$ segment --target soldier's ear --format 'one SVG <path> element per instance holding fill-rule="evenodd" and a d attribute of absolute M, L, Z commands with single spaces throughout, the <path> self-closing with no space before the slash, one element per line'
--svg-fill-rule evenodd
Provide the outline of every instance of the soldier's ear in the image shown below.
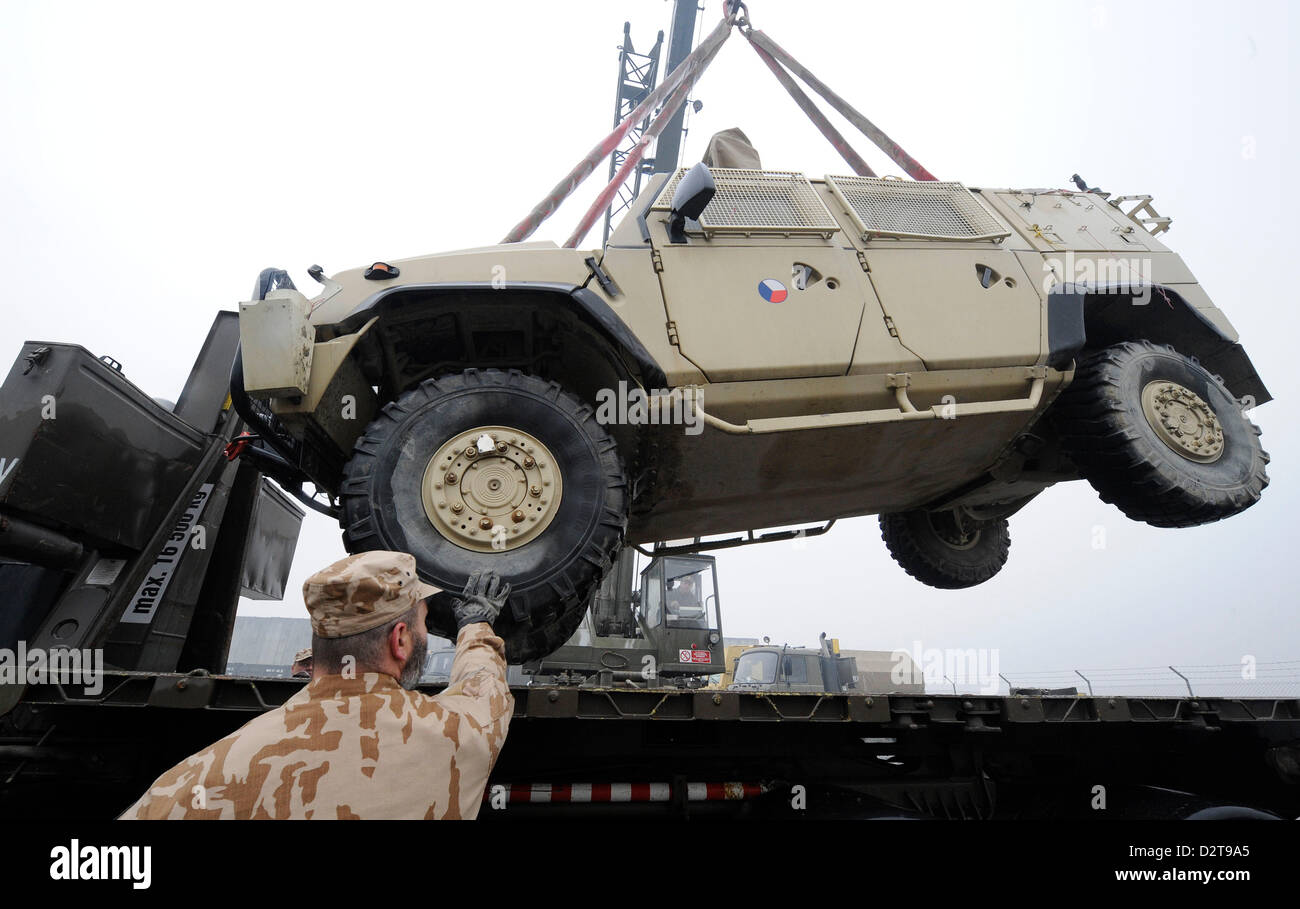
<path fill-rule="evenodd" d="M 403 633 L 410 632 L 412 636 L 412 648 L 414 645 L 414 632 L 413 628 L 410 624 L 403 622 L 398 622 L 392 628 L 389 638 L 390 656 L 398 660 L 401 646 L 401 637 Z"/>

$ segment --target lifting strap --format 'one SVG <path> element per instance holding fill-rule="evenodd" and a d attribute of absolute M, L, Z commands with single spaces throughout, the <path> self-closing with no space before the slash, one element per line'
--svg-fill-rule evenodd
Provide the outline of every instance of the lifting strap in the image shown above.
<path fill-rule="evenodd" d="M 658 109 L 636 146 L 628 152 L 621 166 L 565 242 L 564 247 L 575 248 L 625 181 L 640 165 L 649 144 L 662 132 L 673 115 L 685 102 L 688 94 L 730 35 L 735 25 L 798 105 L 858 175 L 873 176 L 876 174 L 789 75 L 795 74 L 873 142 L 913 179 L 926 182 L 938 179 L 868 119 L 842 99 L 765 34 L 752 28 L 744 2 L 723 0 L 724 16 L 711 33 L 675 70 L 607 135 L 502 239 L 501 244 L 519 242 L 530 236 L 618 145 L 634 124 L 643 121 Z"/>
<path fill-rule="evenodd" d="M 522 241 L 532 234 L 581 183 L 612 153 L 632 126 L 643 120 L 671 94 L 676 94 L 679 87 L 686 85 L 688 91 L 728 37 L 735 21 L 737 11 L 724 4 L 724 9 L 729 11 L 710 34 L 672 73 L 665 82 L 655 89 L 580 161 L 523 220 L 512 229 L 501 242 L 510 243 Z M 627 178 L 627 168 L 622 168 L 611 183 L 614 190 Z M 676 110 L 665 105 L 662 110 Z"/>
<path fill-rule="evenodd" d="M 729 28 L 701 60 L 696 73 L 684 80 L 650 123 L 635 146 L 626 153 L 624 161 L 615 175 L 589 208 L 563 246 L 574 249 L 609 204 L 615 193 L 639 166 L 649 143 L 658 136 L 673 118 L 673 114 L 685 103 L 688 94 L 698 77 L 712 61 L 730 33 Z M 706 48 L 703 43 L 700 49 Z"/>
<path fill-rule="evenodd" d="M 781 65 L 765 50 L 751 40 L 750 45 L 769 68 L 800 108 L 818 128 L 854 171 L 858 175 L 872 177 L 877 175 L 867 164 L 801 89 Z"/>
<path fill-rule="evenodd" d="M 823 97 L 832 107 L 869 138 L 909 176 L 918 181 L 933 181 L 938 179 L 869 120 L 840 97 L 760 30 L 754 30 L 744 23 L 741 29 L 743 34 L 757 50 L 764 51 L 802 79 L 807 85 Z"/>

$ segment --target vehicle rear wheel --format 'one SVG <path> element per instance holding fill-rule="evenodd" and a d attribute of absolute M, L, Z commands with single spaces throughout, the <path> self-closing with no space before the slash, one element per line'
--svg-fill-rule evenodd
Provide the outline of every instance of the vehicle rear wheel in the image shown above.
<path fill-rule="evenodd" d="M 1259 442 L 1260 430 L 1243 414 L 1243 408 L 1217 376 L 1172 348 L 1143 340 L 1116 344 L 1089 355 L 1078 364 L 1074 381 L 1053 408 L 1064 450 L 1105 502 L 1115 505 L 1130 518 L 1160 527 L 1187 527 L 1213 522 L 1239 513 L 1257 502 L 1269 481 L 1265 470 L 1269 459 Z"/>
<path fill-rule="evenodd" d="M 999 572 L 1008 558 L 1010 541 L 1008 521 L 1004 518 L 979 521 L 957 511 L 926 512 L 920 510 L 879 516 L 882 537 L 895 561 L 910 575 L 925 584 L 942 589 L 962 589 L 983 583 Z"/>
<path fill-rule="evenodd" d="M 454 641 L 457 629 L 449 603 L 474 569 L 494 570 L 513 586 L 508 605 L 494 624 L 511 664 L 542 657 L 559 647 L 574 632 L 621 542 L 627 519 L 626 483 L 614 441 L 595 419 L 592 409 L 553 383 L 517 371 L 473 370 L 427 381 L 388 404 L 357 442 L 342 485 L 342 526 L 347 550 L 391 549 L 415 555 L 421 576 L 448 592 L 430 600 L 429 630 Z"/>

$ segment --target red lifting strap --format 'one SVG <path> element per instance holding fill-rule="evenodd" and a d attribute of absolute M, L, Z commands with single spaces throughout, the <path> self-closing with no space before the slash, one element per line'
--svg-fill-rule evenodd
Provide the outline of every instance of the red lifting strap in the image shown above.
<path fill-rule="evenodd" d="M 750 45 L 769 68 L 798 105 L 858 175 L 873 177 L 877 175 L 800 88 L 782 66 L 767 52 L 751 41 Z"/>
<path fill-rule="evenodd" d="M 735 20 L 734 9 L 718 25 L 710 34 L 673 72 L 666 81 L 652 92 L 579 162 L 525 218 L 511 230 L 501 242 L 509 243 L 522 241 L 532 234 L 600 163 L 613 152 L 631 127 L 642 120 L 671 94 L 684 84 L 693 84 L 726 39 Z"/>
<path fill-rule="evenodd" d="M 514 243 L 528 238 L 595 169 L 598 164 L 611 154 L 634 124 L 643 121 L 658 107 L 658 112 L 605 189 L 597 197 L 564 245 L 575 248 L 624 182 L 639 167 L 649 143 L 660 134 L 730 34 L 731 26 L 737 25 L 756 52 L 803 111 L 859 175 L 875 176 L 874 172 L 799 87 L 786 69 L 799 77 L 880 148 L 913 179 L 934 181 L 935 177 L 863 115 L 849 105 L 761 31 L 752 29 L 744 3 L 724 0 L 724 17 L 702 43 L 676 68 L 664 83 L 654 90 L 605 137 L 500 242 Z"/>
<path fill-rule="evenodd" d="M 650 142 L 658 136 L 672 119 L 675 112 L 686 100 L 687 95 L 698 77 L 712 61 L 724 42 L 728 31 L 701 62 L 696 73 L 685 79 L 664 105 L 654 120 L 649 124 L 635 147 L 626 154 L 624 161 L 615 175 L 589 208 L 563 246 L 570 248 L 576 247 L 603 211 L 608 207 L 613 196 L 639 165 Z"/>
<path fill-rule="evenodd" d="M 826 100 L 832 107 L 869 138 L 911 177 L 919 181 L 933 181 L 938 179 L 869 120 L 840 97 L 760 30 L 741 30 L 744 35 L 756 49 L 764 51 L 786 67 Z"/>

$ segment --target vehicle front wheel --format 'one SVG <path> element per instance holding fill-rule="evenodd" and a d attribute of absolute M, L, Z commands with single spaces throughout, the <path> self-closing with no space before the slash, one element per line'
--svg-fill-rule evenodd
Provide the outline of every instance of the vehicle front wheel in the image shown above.
<path fill-rule="evenodd" d="M 999 572 L 1008 559 L 1010 540 L 1008 521 L 1004 518 L 978 521 L 958 511 L 911 511 L 878 516 L 883 537 L 891 556 L 908 574 L 929 586 L 944 589 L 962 589 L 983 583 Z"/>
<path fill-rule="evenodd" d="M 1103 500 L 1120 508 L 1129 518 L 1160 527 L 1196 526 L 1235 515 L 1257 502 L 1269 481 L 1265 469 L 1270 458 L 1260 445 L 1259 430 L 1244 414 L 1243 408 L 1223 384 L 1196 361 L 1167 346 L 1133 340 L 1110 346 L 1087 356 L 1078 364 L 1074 381 L 1059 398 L 1053 410 L 1064 450 Z"/>
<path fill-rule="evenodd" d="M 588 407 L 557 384 L 519 372 L 488 369 L 429 379 L 388 404 L 357 442 L 342 483 L 342 527 L 348 551 L 387 549 L 413 554 L 424 579 L 455 595 L 475 569 L 493 570 L 512 586 L 509 602 L 494 624 L 511 664 L 542 657 L 559 647 L 574 632 L 621 542 L 627 519 L 626 485 L 616 445 Z M 432 632 L 455 641 L 456 627 L 448 594 L 430 599 L 429 626 Z"/>

